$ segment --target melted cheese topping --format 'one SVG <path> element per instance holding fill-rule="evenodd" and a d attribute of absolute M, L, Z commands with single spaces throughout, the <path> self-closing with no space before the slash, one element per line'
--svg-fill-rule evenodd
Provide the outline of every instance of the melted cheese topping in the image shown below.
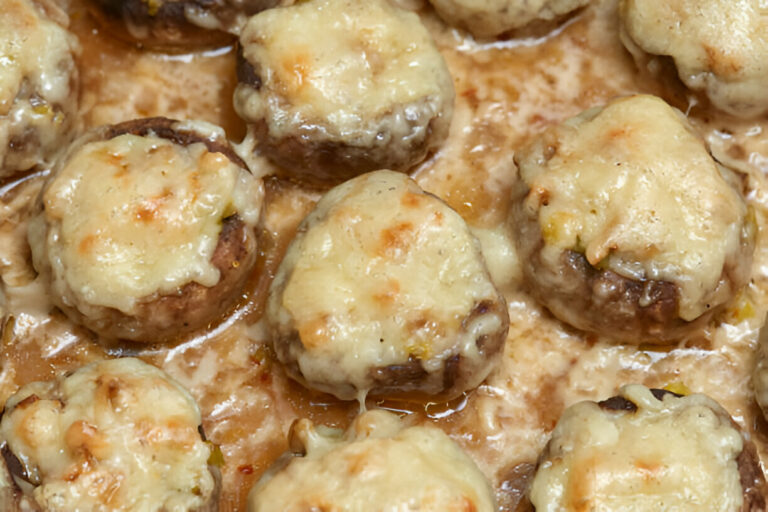
<path fill-rule="evenodd" d="M 244 57 L 255 65 L 263 83 L 257 93 L 249 86 L 239 86 L 236 98 L 237 111 L 247 120 L 267 119 L 271 136 L 279 137 L 306 130 L 306 124 L 320 124 L 328 137 L 349 138 L 356 144 L 371 143 L 382 136 L 376 127 L 366 128 L 366 124 L 392 114 L 396 105 L 406 109 L 391 128 L 394 140 L 409 134 L 416 111 L 410 104 L 420 101 L 433 118 L 452 105 L 453 97 L 452 79 L 429 34 L 416 15 L 393 6 L 386 0 L 313 0 L 290 7 L 266 10 L 250 19 L 241 36 Z"/>
<path fill-rule="evenodd" d="M 301 420 L 294 428 L 292 433 L 305 449 L 306 455 L 290 459 L 287 466 L 264 478 L 254 487 L 249 496 L 248 512 L 261 512 L 277 510 L 284 512 L 299 512 L 309 510 L 370 510 L 373 503 L 377 512 L 394 512 L 416 510 L 423 512 L 491 512 L 496 510 L 490 485 L 471 459 L 441 431 L 433 427 L 403 427 L 396 416 L 382 411 L 371 411 L 358 417 L 343 437 L 341 432 L 320 427 L 315 429 L 308 420 Z"/>
<path fill-rule="evenodd" d="M 497 36 L 514 29 L 522 27 L 535 20 L 551 20 L 568 13 L 586 4 L 590 0 L 430 0 L 440 16 L 450 23 L 467 29 L 477 37 L 487 38 Z"/>
<path fill-rule="evenodd" d="M 11 142 L 16 146 L 35 129 L 38 140 L 36 145 L 50 151 L 50 145 L 58 139 L 64 120 L 60 110 L 70 111 L 77 103 L 71 96 L 71 82 L 74 71 L 73 53 L 77 47 L 76 41 L 64 28 L 40 15 L 33 3 L 27 0 L 0 0 L 0 167 L 12 166 L 12 170 L 22 170 L 37 163 L 37 157 L 28 155 L 14 155 L 6 161 L 7 153 L 14 153 Z M 5 169 L 0 169 L 1 176 Z"/>
<path fill-rule="evenodd" d="M 675 61 L 681 80 L 692 89 L 705 91 L 715 106 L 735 115 L 750 116 L 758 115 L 768 110 L 768 6 L 764 0 L 622 0 L 622 13 L 625 33 L 622 38 L 629 49 L 637 55 L 639 48 L 650 54 L 671 56 Z"/>
<path fill-rule="evenodd" d="M 727 512 L 739 511 L 744 498 L 736 459 L 742 450 L 743 441 L 739 431 L 732 426 L 730 416 L 713 400 L 703 395 L 695 395 L 679 398 L 667 394 L 660 402 L 643 386 L 633 385 L 622 388 L 620 395 L 637 405 L 637 412 L 603 410 L 595 402 L 583 402 L 566 409 L 554 430 L 547 455 L 541 463 L 532 484 L 530 495 L 537 512 L 592 510 L 606 510 L 636 512 L 665 510 L 688 511 L 705 510 Z"/>
<path fill-rule="evenodd" d="M 86 143 L 72 154 L 44 191 L 44 220 L 51 225 L 46 240 L 48 255 L 54 270 L 54 285 L 71 289 L 77 298 L 90 304 L 111 307 L 130 313 L 137 300 L 157 293 L 167 294 L 192 281 L 211 288 L 219 281 L 219 271 L 211 262 L 224 218 L 236 214 L 249 226 L 255 225 L 259 215 L 263 193 L 261 182 L 220 153 L 211 153 L 202 142 L 183 147 L 157 137 L 142 137 L 126 134 L 109 140 Z"/>
<path fill-rule="evenodd" d="M 330 191 L 307 218 L 287 253 L 273 283 L 268 306 L 269 319 L 281 332 L 294 328 L 298 331 L 304 351 L 295 355 L 306 380 L 334 384 L 351 383 L 359 392 L 371 388 L 371 368 L 405 363 L 415 357 L 429 373 L 441 371 L 447 359 L 456 354 L 475 363 L 482 357 L 476 342 L 480 336 L 497 334 L 503 327 L 503 319 L 496 315 L 481 315 L 470 321 L 465 320 L 481 301 L 498 302 L 500 297 L 489 277 L 476 239 L 472 236 L 462 218 L 436 197 L 426 194 L 404 174 L 378 170 L 347 182 Z M 473 376 L 475 386 L 485 378 L 491 367 L 489 362 Z"/>
<path fill-rule="evenodd" d="M 686 320 L 695 319 L 709 307 L 726 300 L 715 295 L 726 263 L 738 253 L 747 210 L 743 199 L 724 179 L 719 166 L 679 112 L 652 96 L 634 96 L 614 101 L 604 108 L 591 109 L 561 125 L 517 154 L 521 177 L 531 187 L 524 206 L 532 212 L 537 212 L 544 242 L 543 257 L 556 261 L 565 249 L 583 252 L 592 266 L 609 269 L 628 278 L 662 280 L 674 283 L 680 288 L 680 316 Z"/>
<path fill-rule="evenodd" d="M 52 381 L 30 383 L 8 400 L 0 428 L 2 438 L 22 463 L 32 487 L 19 479 L 20 484 L 45 511 L 102 510 L 133 512 L 165 510 L 189 511 L 205 505 L 214 492 L 214 481 L 207 465 L 210 449 L 197 432 L 201 421 L 199 409 L 188 392 L 159 369 L 130 357 L 87 365 L 69 376 Z"/>

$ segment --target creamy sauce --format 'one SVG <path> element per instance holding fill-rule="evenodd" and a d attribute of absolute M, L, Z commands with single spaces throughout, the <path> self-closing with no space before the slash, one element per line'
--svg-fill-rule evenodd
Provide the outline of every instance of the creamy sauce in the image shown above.
<path fill-rule="evenodd" d="M 619 41 L 615 0 L 597 1 L 549 36 L 481 45 L 447 27 L 425 6 L 421 12 L 451 70 L 457 93 L 454 119 L 447 145 L 414 172 L 418 184 L 448 201 L 479 235 L 493 277 L 499 279 L 509 305 L 511 328 L 500 364 L 481 387 L 448 404 L 417 404 L 368 401 L 369 408 L 377 405 L 408 414 L 413 422 L 437 425 L 461 445 L 493 483 L 503 511 L 514 510 L 539 453 L 564 408 L 582 399 L 600 400 L 614 394 L 621 385 L 636 382 L 655 387 L 677 384 L 717 399 L 753 437 L 763 458 L 768 454 L 768 430 L 754 402 L 750 381 L 758 330 L 768 307 L 768 244 L 764 232 L 768 211 L 768 121 L 737 121 L 689 103 L 689 95 L 677 83 L 652 82 L 641 76 Z M 563 326 L 517 288 L 518 274 L 511 242 L 498 226 L 506 219 L 509 191 L 515 177 L 508 171 L 514 150 L 526 139 L 552 125 L 618 95 L 637 92 L 664 93 L 672 104 L 689 114 L 718 157 L 745 172 L 749 198 L 760 228 L 750 284 L 718 320 L 722 321 L 685 345 L 664 348 L 618 346 Z M 0 400 L 4 401 L 17 387 L 107 356 L 136 353 L 167 371 L 189 389 L 201 407 L 206 434 L 224 453 L 222 511 L 243 510 L 249 487 L 286 448 L 286 435 L 293 420 L 303 416 L 322 424 L 347 428 L 359 406 L 309 392 L 287 379 L 264 346 L 266 334 L 260 319 L 268 283 L 295 228 L 317 199 L 317 194 L 286 183 L 268 182 L 264 218 L 264 249 L 245 297 L 231 313 L 209 331 L 194 333 L 172 345 L 138 349 L 134 346 L 102 347 L 90 335 L 50 309 L 35 283 L 23 240 L 29 203 L 39 189 L 39 179 L 33 178 L 6 190 L 0 200 L 0 272 L 2 283 L 3 332 L 0 338 Z M 245 131 L 230 109 L 235 59 L 232 50 L 171 57 L 136 50 L 112 40 L 96 27 L 78 0 L 72 8 L 73 26 L 82 43 L 84 125 L 121 121 L 140 115 L 166 115 L 204 119 L 223 125 L 235 140 Z"/>

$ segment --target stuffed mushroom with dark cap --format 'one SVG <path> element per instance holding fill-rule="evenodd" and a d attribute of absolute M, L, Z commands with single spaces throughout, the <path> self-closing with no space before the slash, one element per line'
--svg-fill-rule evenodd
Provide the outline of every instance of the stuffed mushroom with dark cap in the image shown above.
<path fill-rule="evenodd" d="M 281 264 L 270 289 L 266 314 L 276 354 L 293 378 L 311 388 L 331 393 L 342 399 L 363 399 L 367 393 L 378 396 L 454 397 L 480 384 L 489 374 L 503 346 L 509 323 L 505 300 L 492 283 L 478 243 L 461 217 L 441 200 L 423 191 L 407 175 L 390 171 L 378 171 L 355 178 L 329 191 L 302 223 Z"/>
<path fill-rule="evenodd" d="M 306 419 L 299 420 L 292 426 L 289 439 L 292 452 L 285 455 L 262 478 L 249 493 L 248 512 L 351 511 L 373 510 L 383 511 L 456 512 L 492 512 L 497 510 L 491 485 L 474 463 L 442 430 L 428 426 L 405 426 L 395 414 L 379 410 L 361 413 L 346 432 L 316 426 Z"/>
<path fill-rule="evenodd" d="M 294 0 L 97 0 L 104 14 L 103 21 L 116 20 L 124 26 L 125 31 L 118 34 L 124 38 L 151 47 L 178 47 L 221 44 L 229 43 L 238 34 L 250 16 L 281 4 L 290 4 Z"/>
<path fill-rule="evenodd" d="M 0 180 L 17 172 L 48 164 L 61 146 L 65 145 L 74 124 L 78 101 L 78 75 L 74 57 L 79 48 L 76 38 L 66 31 L 67 16 L 56 3 L 45 0 L 0 0 Z"/>
<path fill-rule="evenodd" d="M 590 0 L 429 0 L 437 12 L 447 23 L 467 30 L 477 38 L 491 38 L 499 36 L 537 21 L 551 21 L 556 20 L 577 9 L 587 4 Z"/>
<path fill-rule="evenodd" d="M 11 489 L 0 489 L 0 499 L 6 498 L 4 511 L 38 510 L 44 512 L 58 512 L 84 510 L 105 510 L 125 512 L 217 512 L 220 481 L 219 469 L 208 465 L 212 447 L 202 437 L 200 410 L 189 392 L 162 371 L 137 359 L 122 358 L 93 363 L 52 381 L 28 383 L 7 400 L 0 424 L 0 450 L 6 475 L 12 475 Z"/>
<path fill-rule="evenodd" d="M 767 487 L 755 448 L 726 411 L 712 399 L 700 394 L 685 396 L 637 385 L 622 387 L 619 395 L 598 403 L 587 401 L 573 405 L 563 413 L 541 457 L 529 491 L 530 499 L 537 512 L 564 512 L 590 510 L 629 510 L 638 512 L 666 510 L 685 511 L 757 512 L 765 510 Z"/>
<path fill-rule="evenodd" d="M 75 142 L 46 182 L 28 231 L 34 266 L 50 286 L 52 301 L 70 317 L 108 339 L 120 338 L 137 341 L 161 341 L 209 323 L 236 301 L 255 261 L 257 240 L 254 228 L 260 217 L 264 192 L 262 181 L 252 175 L 231 148 L 220 128 L 201 122 L 178 122 L 163 118 L 149 118 L 96 129 Z"/>
<path fill-rule="evenodd" d="M 639 95 L 615 100 L 604 107 L 591 109 L 544 132 L 515 154 L 520 177 L 514 191 L 510 226 L 523 262 L 524 277 L 530 292 L 558 318 L 575 327 L 626 342 L 664 343 L 683 338 L 703 327 L 713 314 L 723 308 L 747 282 L 754 244 L 755 222 L 733 173 L 714 160 L 683 114 L 656 97 Z"/>
<path fill-rule="evenodd" d="M 447 136 L 453 111 L 454 91 L 452 79 L 443 58 L 417 15 L 399 8 L 385 0 L 315 0 L 288 7 L 268 10 L 250 19 L 240 38 L 242 56 L 234 100 L 235 111 L 248 123 L 250 136 L 247 141 L 286 169 L 288 176 L 313 185 L 324 186 L 332 185 L 366 172 L 384 168 L 405 171 L 436 150 Z"/>
<path fill-rule="evenodd" d="M 622 42 L 641 66 L 654 70 L 658 69 L 658 57 L 672 58 L 680 79 L 690 89 L 703 92 L 715 107 L 738 117 L 754 117 L 768 112 L 768 29 L 768 8 L 763 0 L 623 0 L 620 4 Z"/>

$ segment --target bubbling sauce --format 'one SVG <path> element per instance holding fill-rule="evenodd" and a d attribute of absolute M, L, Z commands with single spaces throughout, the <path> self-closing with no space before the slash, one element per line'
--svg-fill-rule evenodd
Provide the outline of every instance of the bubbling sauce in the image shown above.
<path fill-rule="evenodd" d="M 768 307 L 768 243 L 764 229 L 768 215 L 768 119 L 741 121 L 719 113 L 686 92 L 675 79 L 653 80 L 639 73 L 618 39 L 616 0 L 595 0 L 593 4 L 542 37 L 478 44 L 463 33 L 445 26 L 425 2 L 411 2 L 433 35 L 452 72 L 457 96 L 450 136 L 441 150 L 412 173 L 421 187 L 445 199 L 467 221 L 480 239 L 492 277 L 507 299 L 511 325 L 501 362 L 484 384 L 447 404 L 368 400 L 366 405 L 400 412 L 409 424 L 435 424 L 461 445 L 492 482 L 502 511 L 516 511 L 540 451 L 564 408 L 580 400 L 603 400 L 627 383 L 705 393 L 719 402 L 753 438 L 764 461 L 768 453 L 768 431 L 754 400 L 750 381 L 757 335 Z M 515 178 L 511 161 L 516 147 L 548 126 L 616 96 L 638 92 L 659 94 L 686 113 L 711 146 L 716 158 L 741 172 L 760 227 L 750 283 L 718 319 L 718 323 L 687 342 L 668 347 L 624 346 L 572 330 L 554 319 L 519 288 L 519 270 L 512 242 L 501 227 L 508 214 L 509 192 Z M 319 198 L 320 193 L 273 178 L 268 179 L 258 264 L 240 301 L 219 320 L 199 331 L 162 346 L 104 345 L 91 332 L 72 324 L 50 305 L 31 265 L 25 238 L 27 217 L 46 171 L 0 184 L 0 402 L 27 382 L 50 378 L 95 360 L 132 354 L 163 369 L 187 387 L 200 405 L 207 437 L 221 448 L 223 481 L 220 511 L 244 510 L 248 490 L 268 466 L 287 448 L 286 436 L 292 421 L 303 416 L 317 423 L 346 429 L 359 410 L 359 404 L 308 391 L 288 379 L 271 353 L 261 317 L 269 283 L 299 222 Z M 70 10 L 72 27 L 83 48 L 79 63 L 83 83 L 81 128 L 155 115 L 208 121 L 221 125 L 235 142 L 244 136 L 244 125 L 233 113 L 235 50 L 230 46 L 174 56 L 137 48 L 111 38 L 109 28 L 97 25 L 83 0 L 73 0 Z"/>

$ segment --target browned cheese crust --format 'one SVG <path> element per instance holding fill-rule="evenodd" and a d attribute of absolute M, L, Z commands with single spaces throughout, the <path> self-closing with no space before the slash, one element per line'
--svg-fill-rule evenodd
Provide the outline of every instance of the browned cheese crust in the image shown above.
<path fill-rule="evenodd" d="M 221 231 L 209 262 L 220 272 L 218 282 L 212 286 L 205 286 L 197 282 L 189 282 L 169 292 L 158 292 L 139 298 L 129 314 L 117 308 L 90 305 L 83 311 L 68 297 L 70 290 L 63 294 L 51 293 L 53 302 L 74 321 L 87 327 L 106 339 L 122 339 L 145 342 L 166 341 L 206 325 L 218 317 L 237 301 L 256 259 L 258 239 L 254 226 L 246 224 L 237 212 L 221 220 Z M 78 142 L 69 155 L 87 143 L 110 140 L 125 134 L 143 137 L 154 136 L 184 147 L 197 143 L 203 143 L 209 152 L 223 155 L 241 169 L 248 169 L 226 140 L 182 127 L 176 121 L 160 117 L 128 121 L 117 125 L 102 127 Z M 50 283 L 54 278 L 50 260 L 46 257 L 35 257 L 36 270 Z M 43 215 L 43 202 L 39 200 L 35 216 Z M 33 241 L 33 252 L 37 245 Z"/>
<path fill-rule="evenodd" d="M 51 383 L 37 382 L 20 391 L 25 396 L 20 401 L 13 396 L 0 414 L 3 434 L 0 438 L 0 505 L 3 512 L 82 510 L 148 510 L 147 496 L 153 496 L 159 511 L 164 511 L 167 504 L 176 502 L 175 511 L 182 503 L 201 502 L 193 496 L 208 496 L 201 505 L 182 508 L 186 512 L 218 512 L 222 484 L 221 470 L 210 462 L 209 453 L 213 446 L 207 442 L 202 426 L 188 423 L 200 419 L 197 407 L 188 392 L 162 372 L 134 358 L 123 358 L 84 367 L 75 374 L 79 385 L 67 385 L 68 374 Z M 196 490 L 187 482 L 157 480 L 158 475 L 175 470 L 189 478 L 196 478 L 205 489 Z M 49 486 L 60 486 L 61 477 L 76 491 L 51 492 Z M 58 440 L 40 433 L 60 429 L 64 432 Z M 136 403 L 150 396 L 159 402 L 150 404 Z M 40 443 L 29 445 L 31 436 L 39 436 Z M 188 454 L 168 454 L 174 450 L 188 450 Z M 146 407 L 161 407 L 148 415 Z M 191 494 L 186 500 L 179 498 L 185 491 Z M 45 454 L 60 461 L 44 460 Z M 91 400 L 82 400 L 91 393 Z M 169 463 L 179 467 L 168 468 Z"/>

